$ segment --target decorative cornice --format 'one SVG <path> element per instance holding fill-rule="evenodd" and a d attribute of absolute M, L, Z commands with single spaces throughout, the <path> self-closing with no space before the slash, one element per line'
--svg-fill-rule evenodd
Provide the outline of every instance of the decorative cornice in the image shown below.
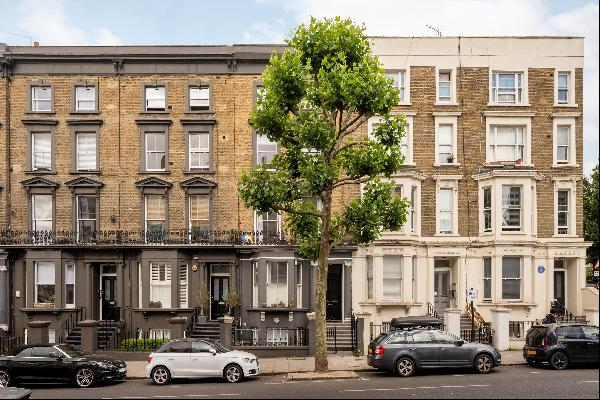
<path fill-rule="evenodd" d="M 217 184 L 215 182 L 199 177 L 193 177 L 191 178 L 186 180 L 180 183 L 181 187 L 186 188 L 194 187 L 195 188 L 212 188 L 216 187 Z"/>
<path fill-rule="evenodd" d="M 137 119 L 135 120 L 138 125 L 170 125 L 172 124 L 172 120 L 170 119 Z"/>
<path fill-rule="evenodd" d="M 100 188 L 104 186 L 104 183 L 87 177 L 79 177 L 64 183 L 66 186 L 72 189 L 78 187 L 85 187 Z"/>
<path fill-rule="evenodd" d="M 213 125 L 217 123 L 216 119 L 180 119 L 181 124 L 185 125 L 188 124 L 198 124 L 209 125 Z"/>
<path fill-rule="evenodd" d="M 58 120 L 52 119 L 22 119 L 21 122 L 26 125 L 56 125 L 58 124 Z"/>
<path fill-rule="evenodd" d="M 147 188 L 151 187 L 168 188 L 172 187 L 174 185 L 172 183 L 161 179 L 157 177 L 149 177 L 147 178 L 146 178 L 136 182 L 136 186 L 142 188 Z"/>
<path fill-rule="evenodd" d="M 552 112 L 551 115 L 554 118 L 568 118 L 566 117 L 575 118 L 579 117 L 583 114 L 580 112 Z"/>
<path fill-rule="evenodd" d="M 35 177 L 28 179 L 21 182 L 21 183 L 24 187 L 28 189 L 34 187 L 48 187 L 57 188 L 60 184 L 58 183 L 42 177 Z"/>
<path fill-rule="evenodd" d="M 538 181 L 543 179 L 544 175 L 540 174 L 537 170 L 529 169 L 520 169 L 505 169 L 483 170 L 477 173 L 472 175 L 472 178 L 477 181 L 497 177 L 530 177 Z"/>
<path fill-rule="evenodd" d="M 486 117 L 534 117 L 536 114 L 536 112 L 530 111 L 507 110 L 491 110 L 489 111 L 484 111 L 483 114 Z"/>

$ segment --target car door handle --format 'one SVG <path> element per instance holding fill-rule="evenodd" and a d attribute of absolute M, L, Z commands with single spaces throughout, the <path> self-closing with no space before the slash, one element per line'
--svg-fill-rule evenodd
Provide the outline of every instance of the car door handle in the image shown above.
<path fill-rule="evenodd" d="M 175 360 L 175 358 L 168 358 L 169 361 Z"/>
<path fill-rule="evenodd" d="M 439 349 L 442 351 L 446 349 L 444 348 Z"/>

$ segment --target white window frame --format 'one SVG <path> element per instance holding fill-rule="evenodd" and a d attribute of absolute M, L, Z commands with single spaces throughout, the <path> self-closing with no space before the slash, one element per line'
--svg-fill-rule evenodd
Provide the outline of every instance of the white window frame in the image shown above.
<path fill-rule="evenodd" d="M 413 301 L 417 301 L 417 267 L 418 265 L 417 256 L 412 256 L 411 259 L 412 277 L 411 287 L 412 293 L 412 297 Z"/>
<path fill-rule="evenodd" d="M 209 131 L 190 131 L 188 134 L 188 150 L 189 170 L 210 170 L 211 164 L 211 135 Z M 192 136 L 200 136 L 202 135 L 206 135 L 208 139 L 207 146 L 205 147 L 200 147 L 192 148 Z M 208 154 L 208 161 L 206 165 L 192 165 L 192 154 Z"/>
<path fill-rule="evenodd" d="M 457 101 L 456 90 L 456 67 L 448 68 L 444 68 L 436 67 L 436 96 L 435 105 L 458 105 Z M 444 73 L 450 73 L 450 82 L 449 80 L 450 88 L 450 98 L 447 100 L 440 100 L 440 82 L 441 84 L 440 75 L 440 74 Z"/>
<path fill-rule="evenodd" d="M 382 256 L 382 300 L 387 301 L 399 301 L 402 299 L 403 289 L 403 281 L 404 257 L 401 255 L 394 255 L 391 254 Z M 398 274 L 390 276 L 386 272 L 386 259 L 391 259 L 398 261 L 398 265 L 393 264 L 398 267 L 398 271 L 393 271 Z M 397 289 L 397 293 L 386 294 L 385 290 L 386 286 L 386 281 L 396 282 L 393 286 Z"/>
<path fill-rule="evenodd" d="M 65 296 L 64 294 L 65 302 L 65 308 L 75 308 L 76 300 L 76 268 L 74 262 L 66 262 L 64 265 L 65 270 L 64 271 L 64 284 Z M 68 304 L 67 300 L 67 285 L 73 285 L 73 302 Z"/>
<path fill-rule="evenodd" d="M 482 288 L 482 297 L 483 301 L 492 301 L 493 281 L 494 277 L 493 272 L 493 257 L 487 256 L 482 258 L 482 281 L 483 279 Z M 486 281 L 490 282 L 489 283 L 489 296 L 486 296 L 485 285 Z M 489 260 L 489 276 L 486 276 L 486 260 Z"/>
<path fill-rule="evenodd" d="M 156 302 L 157 301 L 161 301 L 161 308 L 171 308 L 172 299 L 172 268 L 171 264 L 164 263 L 150 262 L 150 301 Z M 155 292 L 155 287 L 163 287 L 168 288 L 169 297 L 168 298 L 168 303 L 164 304 L 160 298 L 156 299 L 154 298 Z M 153 272 L 154 266 L 158 266 L 158 280 L 153 279 Z M 163 280 L 160 279 L 160 272 L 161 266 L 164 266 L 164 275 L 165 279 Z"/>
<path fill-rule="evenodd" d="M 209 195 L 205 194 L 190 194 L 188 197 L 188 229 L 191 235 L 193 235 L 193 230 L 194 230 L 192 222 L 195 221 L 206 221 L 206 225 L 210 228 L 211 222 L 211 209 L 210 211 L 211 204 L 211 200 Z M 202 201 L 206 201 L 208 204 L 208 215 L 206 219 L 202 218 L 200 219 L 196 219 L 192 218 L 193 214 L 192 213 L 192 207 L 193 199 L 197 197 L 203 199 Z"/>
<path fill-rule="evenodd" d="M 54 304 L 54 307 L 56 307 L 56 266 L 55 262 L 49 261 L 35 261 L 34 264 L 35 281 L 34 288 L 34 300 L 33 298 L 35 304 Z M 52 285 L 54 286 L 54 294 L 55 298 L 53 303 L 38 303 L 38 286 L 45 285 L 49 286 Z M 51 265 L 54 272 L 52 275 L 52 281 L 44 282 L 39 282 L 38 271 L 39 265 L 43 263 L 44 264 Z"/>
<path fill-rule="evenodd" d="M 189 298 L 188 300 L 189 277 L 188 264 L 186 263 L 180 265 L 178 270 L 179 288 L 178 296 L 179 298 L 179 308 L 188 308 L 188 304 Z"/>
<path fill-rule="evenodd" d="M 95 112 L 97 110 L 97 106 L 96 101 L 97 97 L 96 93 L 97 87 L 94 85 L 76 85 L 74 90 L 75 94 L 75 111 Z M 79 89 L 83 89 L 87 91 L 93 90 L 93 94 L 92 99 L 85 99 L 79 100 Z M 80 103 L 88 104 L 92 103 L 92 107 L 80 107 Z"/>
<path fill-rule="evenodd" d="M 258 131 L 255 131 L 255 155 L 256 165 L 260 165 L 263 164 L 259 154 L 272 154 L 271 161 L 275 155 L 279 153 L 279 145 L 275 142 L 268 139 L 265 135 L 261 135 Z M 259 138 L 261 138 L 265 141 L 262 144 L 275 145 L 276 151 L 259 151 L 259 147 L 261 143 L 259 143 Z M 271 168 L 267 168 L 268 171 L 275 171 Z M 266 165 L 270 165 L 270 163 L 263 163 Z"/>
<path fill-rule="evenodd" d="M 417 212 L 418 200 L 417 201 L 419 189 L 417 186 L 410 186 L 410 193 L 409 216 L 408 215 L 410 230 L 411 234 L 417 234 L 418 218 Z"/>
<path fill-rule="evenodd" d="M 260 233 L 264 231 L 263 226 L 264 221 L 269 221 L 271 222 L 275 220 L 266 220 L 261 217 L 264 214 L 269 215 L 266 213 L 262 213 L 255 211 L 255 231 L 258 239 L 262 241 L 264 238 L 264 233 Z M 277 229 L 276 234 L 279 235 L 281 234 L 281 213 L 275 212 L 277 215 L 277 219 L 276 221 L 277 225 Z"/>
<path fill-rule="evenodd" d="M 145 171 L 152 172 L 159 172 L 166 171 L 168 167 L 168 161 L 167 152 L 168 146 L 167 142 L 168 140 L 168 136 L 166 132 L 162 131 L 145 131 L 144 134 L 144 154 L 145 160 L 144 164 L 145 168 Z M 150 135 L 157 136 L 163 136 L 164 140 L 163 143 L 164 147 L 162 151 L 154 150 L 148 150 L 148 141 Z M 165 158 L 165 164 L 164 168 L 149 168 L 149 160 L 148 158 L 150 154 L 163 154 Z"/>
<path fill-rule="evenodd" d="M 516 160 L 512 160 L 500 161 L 496 160 L 495 152 L 497 141 L 497 132 L 494 127 L 524 127 L 523 132 L 523 160 L 521 160 L 520 165 L 525 166 L 534 166 L 531 162 L 531 117 L 521 117 L 503 116 L 499 117 L 495 116 L 488 116 L 486 119 L 486 164 L 492 165 L 502 163 L 517 163 Z M 494 153 L 493 158 L 490 150 L 490 136 L 491 132 L 494 136 Z"/>
<path fill-rule="evenodd" d="M 483 233 L 489 233 L 493 232 L 494 226 L 494 204 L 493 185 L 489 185 L 481 188 L 481 220 L 480 231 Z M 485 194 L 486 190 L 489 190 L 489 206 L 486 206 L 485 201 Z M 489 227 L 486 227 L 486 219 L 485 221 L 486 212 L 489 212 L 490 223 Z"/>
<path fill-rule="evenodd" d="M 82 194 L 80 195 L 76 195 L 75 204 L 76 202 L 76 227 L 77 239 L 80 240 L 80 236 L 81 232 L 80 227 L 80 221 L 95 221 L 95 227 L 94 238 L 98 229 L 98 215 L 99 211 L 98 206 L 98 196 L 93 194 Z M 96 204 L 96 218 L 94 219 L 85 218 L 80 218 L 80 204 L 79 199 L 82 197 L 94 197 Z"/>
<path fill-rule="evenodd" d="M 33 171 L 39 171 L 37 170 L 46 171 L 51 171 L 53 164 L 52 133 L 49 131 L 35 131 L 31 133 L 31 166 Z M 48 151 L 38 152 L 41 154 L 49 154 L 49 165 L 38 165 L 36 162 L 36 154 L 39 154 L 36 151 L 36 139 L 42 136 L 47 136 L 49 146 Z"/>
<path fill-rule="evenodd" d="M 435 236 L 458 236 L 458 181 L 462 179 L 462 175 L 442 175 L 433 177 L 436 181 L 436 231 Z M 441 233 L 440 226 L 440 217 L 441 209 L 440 200 L 440 190 L 452 190 L 452 210 L 448 210 L 451 212 L 452 232 L 448 233 Z"/>
<path fill-rule="evenodd" d="M 554 107 L 579 107 L 576 103 L 575 69 L 555 69 L 554 74 Z M 568 88 L 567 103 L 559 103 L 558 98 L 558 76 L 563 73 L 568 73 Z"/>
<path fill-rule="evenodd" d="M 435 116 L 435 159 L 434 166 L 449 165 L 459 165 L 457 158 L 457 116 Z M 451 154 L 453 158 L 453 162 L 440 162 L 439 155 L 440 151 L 440 147 L 439 134 L 441 125 L 450 125 L 452 130 L 451 145 Z"/>
<path fill-rule="evenodd" d="M 49 222 L 52 227 L 50 231 L 53 231 L 54 225 L 54 220 L 53 222 L 54 214 L 54 200 L 53 195 L 49 194 L 31 194 L 31 211 L 32 231 L 37 231 L 37 225 L 38 225 L 36 221 L 44 221 Z M 50 199 L 51 207 L 51 214 L 50 219 L 37 218 L 36 213 L 36 200 L 41 197 L 46 197 Z M 50 232 L 48 231 L 39 231 L 42 232 Z"/>
<path fill-rule="evenodd" d="M 553 232 L 555 237 L 577 237 L 576 224 L 576 216 L 577 194 L 576 192 L 578 179 L 566 178 L 559 177 L 554 179 L 554 228 Z M 563 234 L 559 233 L 558 218 L 558 191 L 568 191 L 568 201 L 567 220 L 568 218 L 567 233 Z"/>
<path fill-rule="evenodd" d="M 501 270 L 500 277 L 502 285 L 501 289 L 502 295 L 502 301 L 509 302 L 521 302 L 523 298 L 524 293 L 523 292 L 523 263 L 524 265 L 523 257 L 515 256 L 504 256 L 501 260 L 502 264 L 501 265 Z M 503 267 L 504 269 L 504 258 L 518 258 L 520 266 L 519 271 L 519 278 L 504 278 Z M 504 295 L 503 282 L 506 280 L 515 280 L 519 281 L 519 299 L 513 299 L 505 298 Z"/>
<path fill-rule="evenodd" d="M 365 258 L 366 279 L 365 298 L 370 301 L 374 300 L 375 287 L 374 286 L 374 275 L 373 256 L 367 255 Z"/>
<path fill-rule="evenodd" d="M 296 308 L 302 308 L 303 297 L 302 296 L 303 281 L 302 276 L 303 270 L 303 266 L 301 261 L 297 261 L 296 270 L 295 269 L 296 277 Z"/>
<path fill-rule="evenodd" d="M 253 298 L 252 303 L 253 308 L 258 308 L 259 304 L 259 283 L 260 279 L 259 276 L 259 265 L 258 261 L 252 261 L 252 294 Z"/>
<path fill-rule="evenodd" d="M 53 102 L 54 98 L 53 93 L 53 89 L 54 89 L 52 85 L 30 85 L 31 95 L 31 112 L 52 112 L 53 108 Z M 42 88 L 42 90 L 49 90 L 50 95 L 50 99 L 40 99 L 36 97 L 36 90 L 34 90 L 38 88 Z M 38 108 L 40 103 L 49 101 L 49 108 L 45 109 Z"/>
<path fill-rule="evenodd" d="M 557 168 L 564 167 L 574 167 L 578 166 L 576 159 L 577 156 L 576 151 L 576 117 L 561 117 L 555 116 L 553 119 L 553 167 Z M 568 141 L 567 161 L 558 161 L 558 133 L 559 127 L 568 127 L 569 130 Z"/>
<path fill-rule="evenodd" d="M 210 85 L 189 85 L 188 88 L 188 96 L 189 102 L 188 106 L 190 111 L 194 112 L 201 111 L 210 111 L 210 99 L 211 95 L 210 91 L 211 89 Z M 199 100 L 201 101 L 206 100 L 206 106 L 203 105 L 195 106 L 194 107 L 206 107 L 198 110 L 194 110 L 192 105 L 192 100 Z M 199 90 L 200 94 L 206 91 L 207 96 L 206 98 L 202 97 L 193 97 L 192 92 L 194 89 Z"/>
<path fill-rule="evenodd" d="M 500 216 L 502 221 L 501 229 L 503 233 L 510 232 L 524 232 L 525 219 L 524 210 L 525 206 L 524 202 L 525 198 L 525 190 L 524 186 L 516 184 L 503 184 L 501 187 L 501 192 L 500 194 L 502 199 L 501 208 L 501 212 Z M 504 187 L 509 188 L 519 188 L 519 206 L 512 206 L 509 204 L 505 205 L 503 197 L 504 197 Z M 511 210 L 519 210 L 519 226 L 512 226 L 504 225 L 504 209 Z"/>
<path fill-rule="evenodd" d="M 410 105 L 410 67 L 406 66 L 408 67 L 386 70 L 385 72 L 387 77 L 391 78 L 395 75 L 394 81 L 398 83 L 392 86 L 397 87 L 400 91 L 398 105 Z M 404 95 L 403 97 L 401 89 L 404 89 Z M 403 80 L 403 85 L 401 84 Z"/>
<path fill-rule="evenodd" d="M 167 111 L 167 89 L 165 85 L 144 85 L 144 112 L 162 112 Z M 149 99 L 148 95 L 150 90 L 154 90 L 162 88 L 163 92 L 163 98 L 162 96 L 163 106 L 161 107 L 149 107 L 149 101 L 160 101 L 161 99 L 160 97 L 154 98 Z"/>
<path fill-rule="evenodd" d="M 283 303 L 284 307 L 288 307 L 289 301 L 289 269 L 288 262 L 284 260 L 268 260 L 267 263 L 267 307 L 276 306 L 281 303 Z M 271 269 L 274 264 L 278 266 L 277 268 L 279 269 L 281 264 L 285 265 L 286 278 L 285 281 L 285 291 L 281 291 L 284 293 L 284 298 L 280 299 L 278 294 L 281 290 L 282 283 L 278 282 L 274 284 L 271 280 Z M 271 290 L 276 290 L 276 294 L 274 295 L 270 293 L 270 288 L 275 284 L 276 288 Z"/>
<path fill-rule="evenodd" d="M 528 91 L 528 69 L 520 70 L 496 70 L 490 69 L 489 78 L 489 101 L 488 106 L 529 106 Z M 515 84 L 514 88 L 515 102 L 508 102 L 498 101 L 499 78 L 498 80 L 500 74 L 515 74 Z M 518 86 L 518 76 L 521 75 L 521 87 Z M 519 89 L 520 91 L 520 102 L 519 99 Z M 494 78 L 496 83 L 494 87 Z"/>

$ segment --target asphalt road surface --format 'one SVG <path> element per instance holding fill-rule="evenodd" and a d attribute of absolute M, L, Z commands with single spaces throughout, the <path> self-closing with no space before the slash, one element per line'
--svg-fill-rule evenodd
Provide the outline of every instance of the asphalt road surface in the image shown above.
<path fill-rule="evenodd" d="M 37 385 L 27 386 L 33 391 L 31 399 L 67 399 L 74 398 L 124 399 L 215 398 L 270 398 L 277 399 L 300 398 L 380 399 L 395 398 L 541 398 L 545 399 L 558 398 L 599 399 L 599 368 L 573 368 L 563 371 L 556 371 L 544 368 L 531 368 L 527 366 L 505 366 L 488 375 L 479 375 L 467 370 L 449 370 L 424 373 L 408 378 L 401 378 L 380 372 L 361 373 L 357 379 L 322 381 L 287 381 L 285 375 L 257 377 L 233 385 L 214 379 L 186 380 L 174 381 L 171 385 L 162 387 L 155 386 L 148 380 L 129 380 L 125 382 L 86 389 L 65 386 Z"/>

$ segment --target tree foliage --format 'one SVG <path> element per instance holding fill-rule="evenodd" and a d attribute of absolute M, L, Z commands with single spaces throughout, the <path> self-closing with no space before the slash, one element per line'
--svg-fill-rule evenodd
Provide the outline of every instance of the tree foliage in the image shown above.
<path fill-rule="evenodd" d="M 367 243 L 376 239 L 382 230 L 396 230 L 406 221 L 407 201 L 394 195 L 394 185 L 379 178 L 388 177 L 399 169 L 404 159 L 399 147 L 404 131 L 405 122 L 402 116 L 389 113 L 398 102 L 399 92 L 386 76 L 377 57 L 371 54 L 368 38 L 364 34 L 364 27 L 354 25 L 351 20 L 337 19 L 311 20 L 308 25 L 301 24 L 287 43 L 291 47 L 282 54 L 272 56 L 263 76 L 263 86 L 251 116 L 251 121 L 257 132 L 280 145 L 283 150 L 275 156 L 270 165 L 259 165 L 241 176 L 239 191 L 245 205 L 260 212 L 281 211 L 287 214 L 286 225 L 298 243 L 302 254 L 311 259 L 319 258 L 323 222 L 324 218 L 331 218 L 331 229 L 328 241 L 331 248 L 348 240 L 358 243 Z M 363 184 L 362 197 L 354 199 L 344 208 L 331 215 L 324 215 L 329 211 L 324 203 L 321 211 L 312 200 L 319 197 L 322 203 L 332 200 L 326 195 L 347 184 Z M 369 137 L 357 133 L 370 116 L 381 115 L 381 122 Z"/>
<path fill-rule="evenodd" d="M 599 256 L 600 252 L 599 237 L 599 229 L 598 225 L 599 215 L 599 167 L 598 163 L 593 170 L 590 178 L 584 176 L 583 185 L 584 231 L 584 237 L 586 241 L 592 242 L 592 246 L 587 249 L 587 261 L 591 263 L 595 261 Z"/>

